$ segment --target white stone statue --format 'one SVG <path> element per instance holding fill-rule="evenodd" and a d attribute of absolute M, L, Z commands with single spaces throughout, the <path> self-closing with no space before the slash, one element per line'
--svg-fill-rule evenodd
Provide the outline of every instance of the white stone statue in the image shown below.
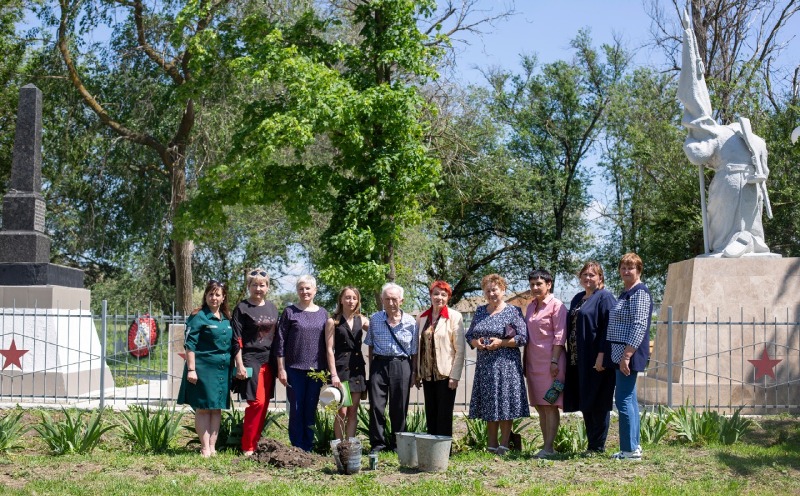
<path fill-rule="evenodd" d="M 740 117 L 736 123 L 720 126 L 712 116 L 710 99 L 704 77 L 704 71 L 688 11 L 684 10 L 682 21 L 683 29 L 683 44 L 682 65 L 677 96 L 684 105 L 683 126 L 689 130 L 683 149 L 691 163 L 700 167 L 701 206 L 703 210 L 704 239 L 706 255 L 735 258 L 750 254 L 768 254 L 769 249 L 765 241 L 762 220 L 762 211 L 766 206 L 768 218 L 772 217 L 766 186 L 769 170 L 767 166 L 767 150 L 764 140 L 752 133 L 748 119 Z M 705 206 L 704 166 L 714 170 L 715 174 L 709 186 L 707 212 Z"/>

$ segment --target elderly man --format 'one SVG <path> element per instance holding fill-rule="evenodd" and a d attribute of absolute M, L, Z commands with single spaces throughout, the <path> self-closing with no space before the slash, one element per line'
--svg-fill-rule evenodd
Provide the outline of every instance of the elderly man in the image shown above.
<path fill-rule="evenodd" d="M 369 363 L 370 440 L 373 453 L 386 449 L 392 450 L 396 448 L 395 433 L 404 431 L 411 384 L 415 382 L 418 333 L 415 318 L 401 310 L 404 293 L 403 288 L 393 283 L 387 283 L 382 287 L 381 298 L 383 310 L 371 315 L 369 328 L 364 342 L 369 348 Z M 392 432 L 387 437 L 385 412 L 388 400 Z"/>

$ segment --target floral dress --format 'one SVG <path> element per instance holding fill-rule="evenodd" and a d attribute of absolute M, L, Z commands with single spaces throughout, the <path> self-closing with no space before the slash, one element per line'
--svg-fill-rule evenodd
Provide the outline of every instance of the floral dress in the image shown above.
<path fill-rule="evenodd" d="M 469 414 L 469 418 L 478 418 L 488 421 L 512 420 L 516 418 L 526 417 L 530 414 L 523 376 L 520 352 L 518 348 L 503 347 L 493 351 L 478 350 Z M 517 347 L 525 345 L 527 341 L 527 330 L 520 311 L 517 307 L 509 305 L 495 315 L 490 315 L 485 305 L 478 307 L 470 327 L 465 336 L 468 343 L 476 338 L 491 337 L 501 338 L 510 337 L 513 332 Z"/>

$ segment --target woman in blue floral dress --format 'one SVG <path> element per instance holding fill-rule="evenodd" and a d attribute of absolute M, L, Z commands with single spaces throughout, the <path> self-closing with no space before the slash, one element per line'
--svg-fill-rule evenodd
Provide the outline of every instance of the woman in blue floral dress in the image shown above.
<path fill-rule="evenodd" d="M 527 330 L 519 308 L 504 303 L 506 284 L 504 279 L 495 273 L 484 277 L 481 284 L 487 304 L 478 308 L 465 338 L 472 348 L 477 349 L 476 367 L 470 404 L 469 417 L 487 421 L 488 451 L 502 455 L 507 453 L 513 420 L 530 415 L 519 348 L 527 343 Z M 498 443 L 498 429 L 503 433 Z"/>

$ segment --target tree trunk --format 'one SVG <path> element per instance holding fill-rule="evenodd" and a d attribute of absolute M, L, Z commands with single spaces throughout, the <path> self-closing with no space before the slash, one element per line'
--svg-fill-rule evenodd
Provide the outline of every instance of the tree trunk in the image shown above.
<path fill-rule="evenodd" d="M 175 240 L 173 243 L 173 256 L 175 265 L 176 297 L 176 310 L 182 314 L 187 315 L 193 310 L 192 293 L 193 286 L 192 265 L 192 259 L 194 248 L 194 244 L 192 240 Z"/>
<path fill-rule="evenodd" d="M 176 292 L 175 296 L 177 311 L 187 316 L 193 308 L 192 297 L 193 286 L 192 263 L 194 244 L 191 239 L 175 239 L 173 234 L 173 254 L 175 266 L 175 274 Z M 172 186 L 171 193 L 170 220 L 174 222 L 179 206 L 187 200 L 185 162 L 185 142 L 181 142 L 170 148 L 169 158 L 172 162 L 169 166 Z M 193 118 L 188 126 L 188 130 L 192 128 Z M 191 100 L 187 107 L 191 113 Z"/>

